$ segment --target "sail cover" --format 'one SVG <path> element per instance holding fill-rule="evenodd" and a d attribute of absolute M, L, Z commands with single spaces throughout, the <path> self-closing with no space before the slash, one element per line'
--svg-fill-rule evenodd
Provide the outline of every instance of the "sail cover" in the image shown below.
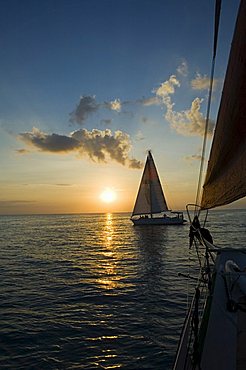
<path fill-rule="evenodd" d="M 215 132 L 208 165 L 201 204 L 202 208 L 212 208 L 230 203 L 245 196 L 246 194 L 246 0 L 242 0 L 240 6 L 233 39 L 225 79 Z"/>
<path fill-rule="evenodd" d="M 149 150 L 145 166 L 140 185 L 137 197 L 132 216 L 136 215 L 145 214 L 151 214 L 160 213 L 168 210 L 167 204 L 164 195 L 156 168 L 150 151 Z"/>

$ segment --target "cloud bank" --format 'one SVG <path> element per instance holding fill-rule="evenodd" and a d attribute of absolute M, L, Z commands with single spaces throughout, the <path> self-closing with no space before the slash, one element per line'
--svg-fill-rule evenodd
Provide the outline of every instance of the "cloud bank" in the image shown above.
<path fill-rule="evenodd" d="M 142 167 L 142 162 L 128 156 L 131 149 L 131 143 L 129 135 L 121 131 L 116 131 L 113 133 L 108 129 L 103 131 L 96 129 L 89 131 L 85 128 L 72 132 L 69 136 L 54 134 L 56 133 L 50 134 L 44 132 L 34 127 L 31 132 L 20 133 L 17 137 L 28 146 L 43 152 L 54 153 L 67 153 L 76 152 L 81 155 L 89 157 L 93 162 L 99 162 L 108 163 L 109 159 L 114 161 L 130 168 L 138 169 Z"/>

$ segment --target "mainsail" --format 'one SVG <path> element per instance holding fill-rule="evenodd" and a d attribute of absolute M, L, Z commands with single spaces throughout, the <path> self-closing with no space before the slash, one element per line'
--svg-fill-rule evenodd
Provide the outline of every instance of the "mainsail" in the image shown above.
<path fill-rule="evenodd" d="M 201 204 L 202 208 L 212 208 L 230 203 L 245 196 L 246 194 L 246 0 L 242 0 L 240 6 L 232 44 L 224 85 L 219 111 L 217 119 L 217 123 L 209 160 Z"/>
<path fill-rule="evenodd" d="M 167 204 L 164 195 L 162 188 L 157 171 L 153 159 L 151 152 L 149 150 L 148 154 L 138 193 L 133 211 L 132 216 L 136 215 L 147 214 L 154 214 L 163 212 L 168 210 Z"/>

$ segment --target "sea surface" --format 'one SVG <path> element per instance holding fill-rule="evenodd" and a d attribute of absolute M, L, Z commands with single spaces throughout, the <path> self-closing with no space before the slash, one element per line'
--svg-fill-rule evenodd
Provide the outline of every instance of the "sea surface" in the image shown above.
<path fill-rule="evenodd" d="M 17 216 L 0 216 L 0 369 L 155 369 L 171 369 L 173 362 L 180 333 L 187 309 L 187 302 L 193 291 L 192 283 L 177 273 L 189 274 L 196 263 L 195 253 L 189 251 L 188 240 L 189 225 L 175 226 L 134 227 L 129 219 L 130 214 L 118 214 L 29 215 Z M 234 211 L 223 210 L 210 212 L 208 227 L 216 245 L 241 247 L 246 246 L 246 210 Z"/>

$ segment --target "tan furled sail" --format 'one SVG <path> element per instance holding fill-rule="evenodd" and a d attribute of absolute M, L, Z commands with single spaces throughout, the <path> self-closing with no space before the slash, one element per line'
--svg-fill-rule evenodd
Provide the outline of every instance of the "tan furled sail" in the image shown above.
<path fill-rule="evenodd" d="M 234 34 L 224 85 L 213 142 L 210 155 L 201 204 L 203 208 L 212 208 L 230 203 L 245 196 L 246 194 L 246 0 L 242 0 L 240 6 L 239 12 Z"/>

